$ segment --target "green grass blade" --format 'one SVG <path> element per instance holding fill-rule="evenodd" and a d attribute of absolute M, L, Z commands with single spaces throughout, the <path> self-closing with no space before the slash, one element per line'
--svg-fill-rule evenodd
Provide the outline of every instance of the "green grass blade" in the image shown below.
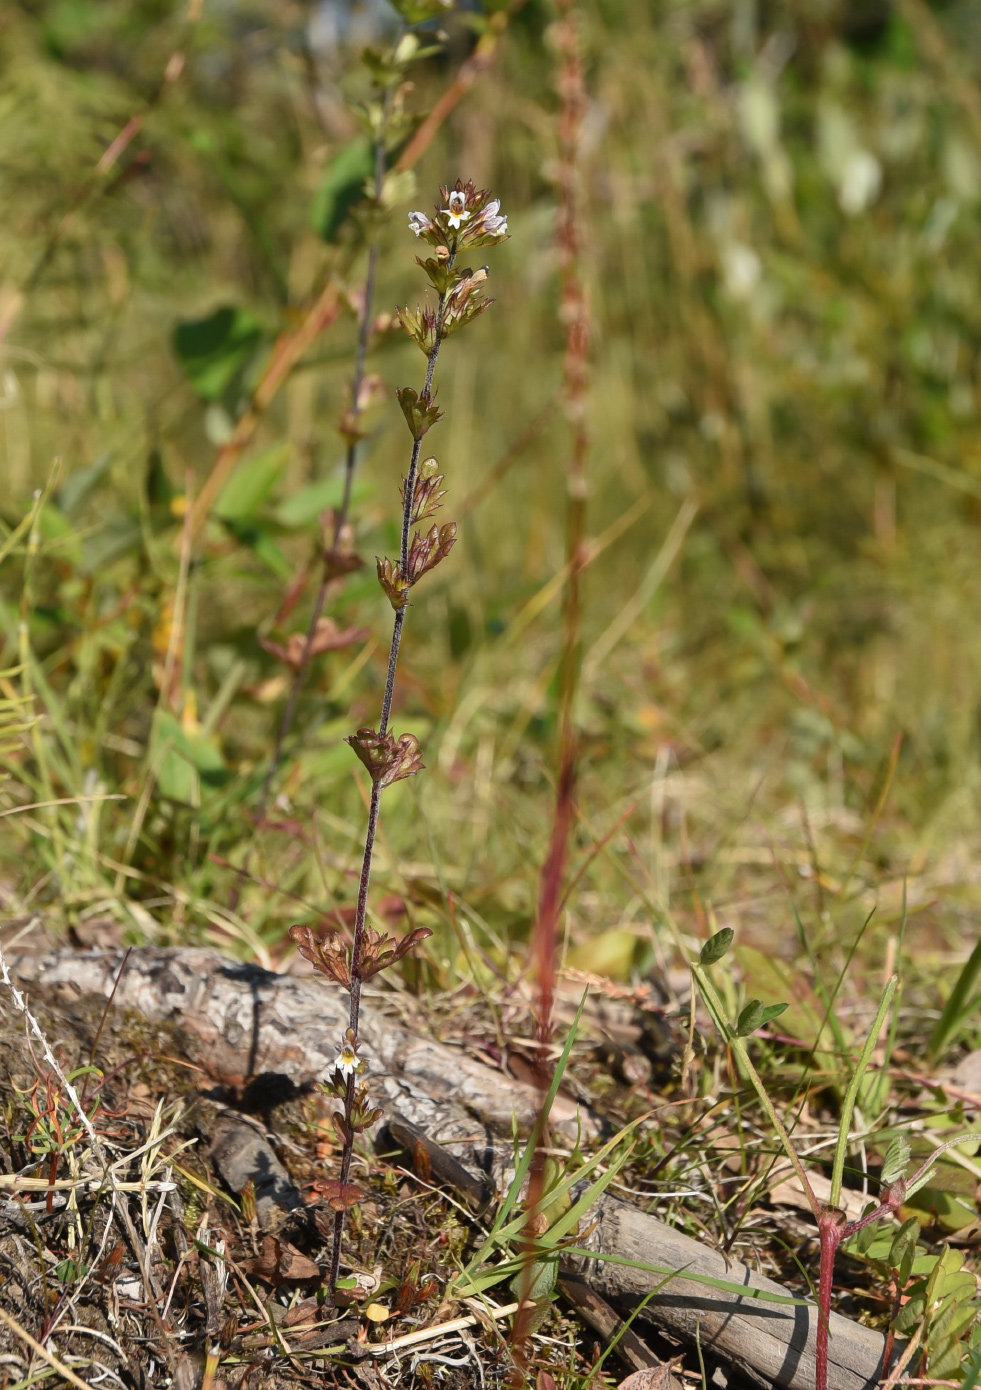
<path fill-rule="evenodd" d="M 937 1061 L 952 1040 L 970 1010 L 966 1007 L 970 999 L 974 1008 L 979 1000 L 973 999 L 981 974 L 981 939 L 979 939 L 961 971 L 928 1043 L 928 1056 L 932 1062 Z"/>
<path fill-rule="evenodd" d="M 842 1105 L 832 1171 L 830 1198 L 830 1205 L 835 1208 L 839 1205 L 848 1139 L 856 1098 L 883 1025 L 899 983 L 898 975 L 892 974 L 882 994 L 876 1014 L 849 1082 Z"/>
<path fill-rule="evenodd" d="M 485 1261 L 495 1246 L 500 1243 L 505 1222 L 518 1200 L 553 1103 L 565 1072 L 576 1036 L 588 993 L 585 991 L 572 1024 L 539 1115 L 517 1163 L 515 1173 L 505 1198 L 485 1241 L 474 1254 L 467 1267 L 467 1272 L 476 1268 Z"/>
<path fill-rule="evenodd" d="M 580 1247 L 564 1248 L 564 1254 L 615 1264 L 653 1274 L 659 1277 L 675 1278 L 682 1277 L 689 1281 L 743 1298 L 789 1306 L 813 1306 L 809 1300 L 798 1298 L 788 1294 L 776 1294 L 764 1289 L 695 1272 L 684 1266 L 679 1269 L 671 1269 L 651 1263 Z"/>

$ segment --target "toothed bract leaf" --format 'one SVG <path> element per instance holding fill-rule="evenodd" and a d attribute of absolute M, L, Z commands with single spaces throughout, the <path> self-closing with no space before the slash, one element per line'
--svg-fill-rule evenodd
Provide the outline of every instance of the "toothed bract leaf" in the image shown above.
<path fill-rule="evenodd" d="M 397 390 L 396 395 L 413 438 L 419 440 L 441 418 L 442 413 L 435 404 L 435 391 L 432 396 L 425 395 L 420 396 L 412 387 L 404 387 Z"/>

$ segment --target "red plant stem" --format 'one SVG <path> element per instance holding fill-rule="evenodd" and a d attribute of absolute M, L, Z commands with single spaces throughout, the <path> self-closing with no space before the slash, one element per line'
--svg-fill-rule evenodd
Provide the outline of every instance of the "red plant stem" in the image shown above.
<path fill-rule="evenodd" d="M 844 1213 L 834 1208 L 825 1208 L 819 1216 L 820 1265 L 818 1295 L 819 1321 L 816 1336 L 815 1365 L 815 1390 L 827 1390 L 829 1336 L 834 1267 L 837 1250 L 844 1233 Z"/>
<path fill-rule="evenodd" d="M 380 808 L 381 784 L 376 781 L 372 784 L 354 928 L 350 968 L 350 1029 L 357 1041 L 362 981 L 360 975 L 364 944 L 366 914 L 372 862 Z M 414 439 L 404 488 L 400 556 L 400 567 L 403 575 L 408 572 L 408 557 L 414 505 L 414 495 L 422 438 Z M 393 700 L 398 658 L 406 608 L 396 609 L 378 733 L 383 736 L 387 733 Z M 353 1152 L 354 1132 L 351 1124 L 356 1080 L 350 1075 L 346 1083 L 344 1102 L 345 1138 L 341 1159 L 340 1182 L 347 1183 Z M 346 1211 L 342 1209 L 335 1213 L 327 1296 L 328 1305 L 334 1305 Z M 431 394 L 436 364 L 442 341 L 442 324 L 447 295 L 443 293 L 439 299 L 433 346 L 429 354 L 422 397 L 428 399 Z M 452 270 L 456 257 L 455 249 L 449 257 L 448 268 Z"/>
<path fill-rule="evenodd" d="M 565 412 L 572 431 L 572 445 L 567 467 L 566 553 L 568 572 L 563 614 L 563 634 L 559 676 L 558 746 L 559 761 L 555 803 L 549 847 L 542 870 L 533 945 L 538 994 L 536 1083 L 543 1098 L 549 1085 L 546 1049 L 551 1039 L 556 970 L 557 926 L 562 907 L 569 838 L 575 816 L 578 746 L 574 722 L 574 706 L 578 687 L 581 613 L 581 577 L 587 562 L 585 538 L 589 438 L 585 415 L 589 326 L 586 298 L 580 272 L 579 142 L 586 97 L 575 0 L 558 0 L 559 19 L 553 37 L 560 61 L 558 86 L 562 104 L 559 131 L 557 250 L 561 275 L 560 319 L 566 325 L 563 376 Z M 536 1243 L 533 1224 L 543 1195 L 545 1149 L 549 1139 L 542 1125 L 529 1178 L 526 1280 L 530 1281 Z M 522 1372 L 532 1306 L 523 1294 L 511 1342 L 519 1376 Z"/>
<path fill-rule="evenodd" d="M 572 446 L 567 468 L 568 497 L 566 550 L 569 574 L 564 603 L 562 651 L 559 678 L 559 771 L 550 846 L 542 872 L 535 950 L 539 995 L 538 1034 L 543 1049 L 550 1041 L 554 992 L 556 935 L 570 831 L 573 819 L 578 750 L 574 724 L 574 704 L 577 691 L 581 613 L 581 578 L 586 562 L 585 531 L 587 487 L 586 467 L 589 445 L 585 414 L 589 328 L 586 300 L 580 273 L 579 138 L 585 103 L 583 70 L 575 8 L 571 0 L 560 0 L 555 42 L 561 61 L 559 88 L 562 104 L 559 132 L 560 153 L 558 178 L 559 204 L 556 236 L 562 280 L 560 317 L 566 328 L 564 371 L 565 412 L 572 429 Z"/>
<path fill-rule="evenodd" d="M 843 1212 L 833 1207 L 824 1207 L 818 1214 L 820 1257 L 818 1298 L 819 1320 L 816 1337 L 815 1366 L 815 1390 L 827 1390 L 829 1333 L 834 1267 L 837 1251 L 841 1243 L 886 1216 L 894 1215 L 902 1205 L 908 1192 L 924 1174 L 939 1152 L 960 1140 L 955 1138 L 930 1155 L 911 1177 L 898 1179 L 883 1187 L 879 1207 L 848 1223 Z M 887 1371 L 891 1352 L 891 1340 L 887 1340 L 884 1367 Z"/>
<path fill-rule="evenodd" d="M 589 443 L 585 420 L 586 367 L 589 335 L 585 296 L 579 272 L 578 144 L 585 101 L 582 62 L 573 0 L 560 0 L 555 42 L 561 61 L 559 89 L 563 104 L 560 122 L 559 205 L 556 236 L 562 280 L 560 317 L 566 326 L 564 373 L 565 413 L 572 427 L 572 447 L 567 468 L 568 506 L 566 548 L 569 573 L 565 596 L 559 686 L 559 769 L 550 845 L 542 871 L 535 948 L 539 996 L 538 1008 L 541 1084 L 545 1089 L 544 1050 L 551 1036 L 555 980 L 556 934 L 574 805 L 578 751 L 574 723 L 574 704 L 578 683 L 578 664 L 581 611 L 581 575 L 585 564 L 586 466 Z"/>

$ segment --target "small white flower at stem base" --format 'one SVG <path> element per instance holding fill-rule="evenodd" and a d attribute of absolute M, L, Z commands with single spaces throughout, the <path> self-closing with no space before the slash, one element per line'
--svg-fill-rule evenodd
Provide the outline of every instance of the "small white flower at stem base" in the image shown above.
<path fill-rule="evenodd" d="M 338 1071 L 346 1078 L 356 1074 L 360 1065 L 358 1057 L 353 1047 L 346 1042 L 332 1064 L 332 1069 Z"/>

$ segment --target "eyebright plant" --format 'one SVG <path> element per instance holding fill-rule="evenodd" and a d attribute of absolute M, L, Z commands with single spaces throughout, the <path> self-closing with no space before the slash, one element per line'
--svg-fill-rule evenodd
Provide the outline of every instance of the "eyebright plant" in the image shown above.
<path fill-rule="evenodd" d="M 348 1182 L 355 1138 L 376 1122 L 382 1112 L 370 1104 L 369 1087 L 363 1078 L 368 1066 L 359 1049 L 360 994 L 363 983 L 394 963 L 432 933 L 419 927 L 397 941 L 366 926 L 368 892 L 382 789 L 423 770 L 420 744 L 412 733 L 394 734 L 389 727 L 402 631 L 413 587 L 447 557 L 457 538 L 455 522 L 421 528 L 442 506 L 444 477 L 435 456 L 421 461 L 423 438 L 442 415 L 435 403 L 434 372 L 443 339 L 487 310 L 492 302 L 483 296 L 488 269 L 457 268 L 461 254 L 503 241 L 508 227 L 497 198 L 459 179 L 453 187 L 440 187 L 441 200 L 431 218 L 419 210 L 409 215 L 409 228 L 433 250 L 431 258 L 416 258 L 437 294 L 435 305 L 397 311 L 402 327 L 427 356 L 427 366 L 422 390 L 403 387 L 395 393 L 413 439 L 408 468 L 401 483 L 402 517 L 400 553 L 396 558 L 377 557 L 378 580 L 395 613 L 386 680 L 378 729 L 361 728 L 347 739 L 372 781 L 352 946 L 348 948 L 336 930 L 318 934 L 305 925 L 292 926 L 290 934 L 301 954 L 322 974 L 350 991 L 350 1022 L 321 1091 L 342 1101 L 332 1120 L 342 1146 L 340 1172 L 332 1205 L 334 1216 L 327 1299 L 334 1304 L 346 1210 L 358 1200 L 355 1187 Z"/>

